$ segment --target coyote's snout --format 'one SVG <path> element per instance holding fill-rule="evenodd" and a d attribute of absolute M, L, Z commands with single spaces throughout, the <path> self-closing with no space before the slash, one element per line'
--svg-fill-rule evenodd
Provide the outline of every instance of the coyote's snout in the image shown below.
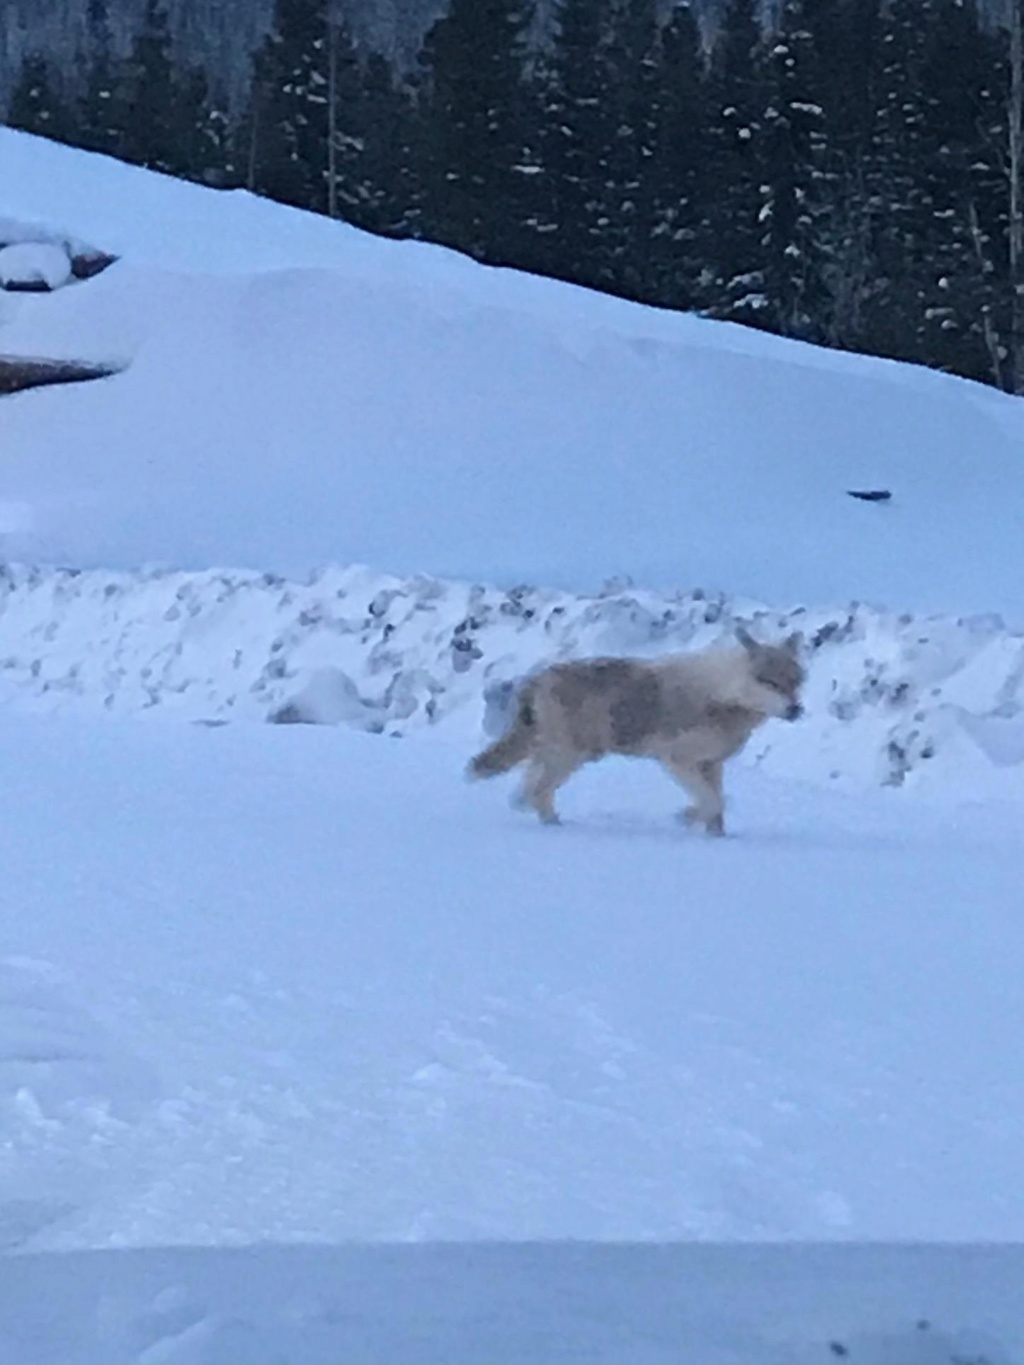
<path fill-rule="evenodd" d="M 689 792 L 694 802 L 681 814 L 686 823 L 699 822 L 714 836 L 724 833 L 723 762 L 741 750 L 755 729 L 770 717 L 794 721 L 802 714 L 800 694 L 805 678 L 796 634 L 779 645 L 759 644 L 742 628 L 737 631 L 738 647 L 715 647 L 700 653 L 674 655 L 651 661 L 623 658 L 600 658 L 555 664 L 528 677 L 519 688 L 514 717 L 506 733 L 471 760 L 466 773 L 471 778 L 490 778 L 527 762 L 521 800 L 546 823 L 557 823 L 554 794 L 583 764 L 614 754 L 658 759 Z"/>

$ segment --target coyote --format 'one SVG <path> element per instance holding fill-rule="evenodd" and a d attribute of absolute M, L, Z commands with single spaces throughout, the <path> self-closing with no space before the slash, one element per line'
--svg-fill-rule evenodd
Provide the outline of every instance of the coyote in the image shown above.
<path fill-rule="evenodd" d="M 802 715 L 800 696 L 805 677 L 797 634 L 776 645 L 759 644 L 742 628 L 737 629 L 738 646 L 717 646 L 698 653 L 668 655 L 658 659 L 601 658 L 554 664 L 525 678 L 518 688 L 513 719 L 506 732 L 468 763 L 468 779 L 491 778 L 524 762 L 528 763 L 519 804 L 533 810 L 544 823 L 559 823 L 553 802 L 556 791 L 584 764 L 611 754 L 658 759 L 691 795 L 693 803 L 680 814 L 685 824 L 701 823 L 710 835 L 724 834 L 723 762 L 740 751 L 754 730 L 770 717 L 794 721 Z"/>

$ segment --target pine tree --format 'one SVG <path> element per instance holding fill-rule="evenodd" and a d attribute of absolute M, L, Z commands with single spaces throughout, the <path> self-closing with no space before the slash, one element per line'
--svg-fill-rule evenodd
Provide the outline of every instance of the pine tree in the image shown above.
<path fill-rule="evenodd" d="M 695 17 L 688 4 L 678 6 L 662 29 L 653 108 L 655 128 L 654 149 L 648 172 L 652 198 L 652 232 L 649 285 L 652 298 L 659 303 L 682 308 L 696 307 L 700 294 L 700 281 L 708 246 L 702 231 L 704 147 L 703 134 L 706 123 L 705 95 L 699 33 Z"/>
<path fill-rule="evenodd" d="M 610 56 L 615 13 L 610 0 L 560 0 L 546 118 L 549 129 L 546 158 L 553 182 L 552 215 L 557 231 L 558 273 L 573 282 L 608 288 L 616 276 L 609 234 L 614 210 L 611 161 L 616 131 L 615 109 L 609 95 L 615 81 Z"/>
<path fill-rule="evenodd" d="M 125 64 L 119 61 L 114 51 L 111 33 L 107 0 L 88 0 L 86 16 L 86 45 L 81 59 L 86 73 L 84 89 L 77 112 L 77 143 L 85 149 L 113 156 L 124 156 L 125 133 L 128 117 Z"/>
<path fill-rule="evenodd" d="M 23 61 L 18 80 L 12 93 L 6 120 L 10 127 L 61 141 L 70 141 L 73 130 L 71 112 L 62 95 L 54 72 L 48 59 L 40 53 L 29 53 Z"/>
<path fill-rule="evenodd" d="M 821 226 L 828 202 L 824 115 L 821 86 L 812 34 L 806 25 L 803 0 L 784 0 L 776 31 L 767 35 L 760 56 L 766 104 L 760 120 L 761 135 L 756 147 L 759 165 L 762 271 L 767 307 L 762 319 L 774 332 L 816 340 L 823 332 L 826 304 Z"/>
<path fill-rule="evenodd" d="M 1014 192 L 1014 176 L 1023 173 L 1015 128 L 1021 129 L 1024 111 L 1015 112 L 1015 96 L 1023 94 L 1013 72 L 1014 59 L 1013 14 L 1009 12 L 1009 27 L 984 29 L 982 36 L 989 53 L 978 89 L 978 108 L 975 119 L 976 141 L 971 158 L 967 213 L 972 242 L 984 286 L 979 323 L 989 364 L 988 378 L 1008 392 L 1015 391 L 1014 334 L 1015 314 L 1011 224 L 1015 208 L 1020 211 L 1020 182 Z"/>
<path fill-rule="evenodd" d="M 325 213 L 328 207 L 329 177 L 331 54 L 327 0 L 275 0 L 271 30 L 255 56 L 249 110 L 244 124 L 246 180 L 250 188 L 279 201 Z"/>
<path fill-rule="evenodd" d="M 361 111 L 362 149 L 358 170 L 358 215 L 353 215 L 353 221 L 370 230 L 390 236 L 405 237 L 414 234 L 421 210 L 422 192 L 417 167 L 414 121 L 414 103 L 408 87 L 398 81 L 390 64 L 381 54 L 371 54 L 366 63 L 362 81 Z"/>
<path fill-rule="evenodd" d="M 712 54 L 707 81 L 708 110 L 703 235 L 710 251 L 702 286 L 702 304 L 712 317 L 757 323 L 765 316 L 766 304 L 761 238 L 760 148 L 761 120 L 765 104 L 757 55 L 761 40 L 756 0 L 729 0 Z"/>
<path fill-rule="evenodd" d="M 995 133 L 1001 120 L 992 83 L 1000 68 L 997 39 L 983 28 L 972 0 L 939 0 L 924 69 L 924 86 L 928 113 L 926 159 L 919 169 L 932 210 L 924 252 L 927 274 L 922 346 L 929 363 L 1001 384 L 1007 378 L 998 336 L 1005 334 L 1008 320 L 1001 312 L 999 284 L 1006 279 L 1005 218 L 1000 211 L 1001 166 Z"/>
<path fill-rule="evenodd" d="M 608 149 L 604 195 L 608 220 L 605 236 L 615 291 L 637 299 L 652 299 L 653 254 L 655 222 L 655 191 L 653 171 L 658 139 L 657 101 L 661 92 L 658 77 L 660 54 L 659 29 L 656 0 L 622 0 L 615 6 L 606 57 L 611 84 L 605 97 L 613 117 L 612 140 Z"/>
<path fill-rule="evenodd" d="M 124 130 L 122 153 L 126 159 L 151 169 L 171 174 L 180 171 L 183 159 L 178 122 L 177 91 L 167 11 L 161 0 L 146 0 L 141 27 L 134 38 L 127 64 L 125 87 L 130 114 Z"/>
<path fill-rule="evenodd" d="M 873 215 L 867 186 L 869 154 L 875 123 L 875 100 L 880 48 L 880 0 L 803 0 L 803 22 L 811 36 L 817 79 L 817 99 L 824 112 L 822 160 L 818 171 L 817 234 L 822 276 L 827 295 L 819 330 L 821 340 L 833 346 L 855 349 L 860 346 L 865 310 L 877 286 L 873 246 Z"/>
<path fill-rule="evenodd" d="M 424 230 L 429 236 L 496 263 L 515 261 L 524 237 L 530 193 L 530 161 L 527 151 L 530 91 L 526 80 L 527 36 L 532 15 L 522 0 L 453 0 L 448 13 L 429 32 L 422 55 L 426 78 L 421 114 L 424 119 Z"/>
<path fill-rule="evenodd" d="M 192 65 L 176 73 L 175 83 L 178 88 L 173 136 L 175 151 L 175 173 L 206 184 L 218 187 L 239 182 L 232 158 L 229 120 L 227 112 L 211 93 L 209 80 L 203 68 Z"/>
<path fill-rule="evenodd" d="M 365 181 L 366 140 L 368 131 L 362 68 L 350 30 L 342 22 L 329 22 L 327 35 L 328 105 L 328 136 L 326 181 L 325 186 L 328 216 L 341 217 L 361 225 L 364 220 L 364 207 L 372 197 L 372 189 Z"/>
<path fill-rule="evenodd" d="M 558 231 L 560 188 L 558 173 L 559 140 L 561 136 L 558 116 L 559 102 L 555 72 L 550 51 L 540 50 L 534 54 L 527 76 L 527 97 L 524 101 L 524 136 L 519 175 L 523 178 L 520 214 L 523 231 L 522 239 L 517 245 L 517 262 L 523 268 L 534 273 L 565 278 L 565 243 Z"/>
<path fill-rule="evenodd" d="M 927 362 L 924 325 L 929 292 L 928 269 L 925 254 L 934 209 L 927 177 L 921 173 L 928 155 L 928 109 L 925 74 L 928 45 L 935 21 L 935 0 L 892 0 L 881 12 L 879 57 L 875 85 L 875 115 L 871 138 L 865 154 L 865 187 L 872 220 L 872 248 L 875 264 L 875 288 L 864 308 L 861 341 L 872 353 Z"/>

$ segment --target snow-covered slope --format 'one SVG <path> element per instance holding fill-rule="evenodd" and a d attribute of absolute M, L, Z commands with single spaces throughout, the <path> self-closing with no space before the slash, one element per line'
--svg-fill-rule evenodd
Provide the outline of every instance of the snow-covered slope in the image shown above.
<path fill-rule="evenodd" d="M 831 353 L 734 328 L 628 304 L 513 272 L 487 270 L 433 246 L 390 243 L 240 194 L 218 194 L 7 132 L 0 134 L 0 173 L 9 215 L 42 221 L 124 258 L 97 279 L 51 296 L 4 299 L 0 335 L 3 350 L 132 361 L 129 371 L 107 382 L 4 402 L 0 409 L 0 528 L 7 557 L 111 568 L 158 562 L 177 568 L 235 566 L 300 574 L 316 564 L 362 562 L 387 570 L 591 589 L 623 572 L 650 586 L 737 591 L 783 607 L 867 599 L 900 609 L 1001 610 L 1024 623 L 1021 525 L 1024 519 L 1024 408 L 983 388 L 910 367 Z M 893 490 L 889 504 L 857 503 L 845 490 L 881 486 Z"/>

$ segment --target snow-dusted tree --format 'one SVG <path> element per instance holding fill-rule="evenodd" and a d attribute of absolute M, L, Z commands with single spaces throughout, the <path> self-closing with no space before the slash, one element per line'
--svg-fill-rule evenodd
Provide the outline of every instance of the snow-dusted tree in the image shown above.
<path fill-rule="evenodd" d="M 608 287 L 613 277 L 612 250 L 610 239 L 612 216 L 611 156 L 616 127 L 613 99 L 613 74 L 609 52 L 614 14 L 610 0 L 560 0 L 556 12 L 556 28 L 545 106 L 545 162 L 552 180 L 551 215 L 556 231 L 551 245 L 557 274 L 575 282 Z"/>
<path fill-rule="evenodd" d="M 923 330 L 929 291 L 924 245 L 928 240 L 934 206 L 928 177 L 923 173 L 929 151 L 929 111 L 926 78 L 929 35 L 935 22 L 935 0 L 893 0 L 881 9 L 879 57 L 874 82 L 874 124 L 864 158 L 865 187 L 871 216 L 875 287 L 863 311 L 862 343 L 876 353 L 924 360 Z"/>
<path fill-rule="evenodd" d="M 760 155 L 761 121 L 765 105 L 761 68 L 758 57 L 762 37 L 756 0 L 728 0 L 712 54 L 707 81 L 708 113 L 704 189 L 704 236 L 709 248 L 701 290 L 704 306 L 711 316 L 760 324 L 768 305 L 765 290 L 761 224 Z"/>
<path fill-rule="evenodd" d="M 649 283 L 651 298 L 660 303 L 683 308 L 695 308 L 700 296 L 700 280 L 708 250 L 702 197 L 706 120 L 705 91 L 699 29 L 691 7 L 679 5 L 662 28 L 653 113 L 655 125 L 654 148 L 648 171 L 652 197 L 652 239 L 650 244 Z"/>
<path fill-rule="evenodd" d="M 362 164 L 365 150 L 366 128 L 363 112 L 362 70 L 350 29 L 343 22 L 331 20 L 327 28 L 328 120 L 326 187 L 326 206 L 329 217 L 359 218 L 361 205 L 367 197 L 367 188 L 363 181 Z"/>
<path fill-rule="evenodd" d="M 659 78 L 660 47 L 657 0 L 619 0 L 614 9 L 606 59 L 611 83 L 605 96 L 613 118 L 612 139 L 608 149 L 605 198 L 610 225 L 606 234 L 613 287 L 631 298 L 651 299 L 656 193 L 654 170 L 658 138 L 658 103 L 663 90 Z"/>
<path fill-rule="evenodd" d="M 170 173 L 181 173 L 183 156 L 180 140 L 178 91 L 167 12 L 162 0 L 146 0 L 141 25 L 134 38 L 126 67 L 124 88 L 130 116 L 126 118 L 121 153 L 127 159 L 152 169 Z"/>
<path fill-rule="evenodd" d="M 416 154 L 414 104 L 408 87 L 400 81 L 390 63 L 381 54 L 371 54 L 366 61 L 362 79 L 360 130 L 361 151 L 354 188 L 356 199 L 350 214 L 352 221 L 375 232 L 404 237 L 415 234 L 421 211 L 422 194 Z"/>
<path fill-rule="evenodd" d="M 25 57 L 9 103 L 6 122 L 13 128 L 62 141 L 69 141 L 74 131 L 73 114 L 62 94 L 57 77 L 48 58 L 39 53 L 30 53 Z"/>
<path fill-rule="evenodd" d="M 124 155 L 125 129 L 128 117 L 127 67 L 114 51 L 107 0 L 88 0 L 86 13 L 85 44 L 78 58 L 85 71 L 85 81 L 77 112 L 77 143 L 87 149 L 115 156 Z"/>
<path fill-rule="evenodd" d="M 328 209 L 331 64 L 330 24 L 327 0 L 275 0 L 271 29 L 255 57 L 249 107 L 244 125 L 246 178 L 250 187 L 276 200 L 323 212 Z"/>
<path fill-rule="evenodd" d="M 199 66 L 190 66 L 177 73 L 175 80 L 178 90 L 175 142 L 179 174 L 206 184 L 220 186 L 239 183 L 239 176 L 232 159 L 231 133 L 228 113 L 221 102 L 213 97 L 206 72 Z"/>
<path fill-rule="evenodd" d="M 1024 0 L 1010 0 L 1008 20 L 1008 78 L 1006 84 L 1006 147 L 1008 271 L 1007 285 L 1009 302 L 1008 345 L 1008 376 L 1006 385 L 1014 394 L 1024 394 Z"/>
<path fill-rule="evenodd" d="M 531 91 L 526 76 L 529 27 L 532 15 L 528 0 L 453 0 L 448 13 L 430 31 L 421 54 L 425 80 L 420 102 L 424 185 L 423 230 L 427 235 L 494 262 L 514 262 L 525 234 L 533 161 L 529 154 Z"/>
<path fill-rule="evenodd" d="M 759 122 L 760 136 L 755 146 L 759 162 L 761 272 L 767 307 L 761 321 L 783 335 L 817 339 L 824 333 L 827 309 L 824 264 L 823 224 L 831 201 L 821 83 L 812 32 L 807 25 L 804 0 L 783 0 L 777 27 L 766 35 L 760 57 L 765 103 Z"/>
<path fill-rule="evenodd" d="M 836 347 L 855 348 L 859 345 L 865 307 L 876 287 L 873 251 L 873 222 L 867 187 L 867 161 L 875 120 L 874 103 L 879 51 L 880 0 L 803 0 L 803 21 L 811 37 L 817 80 L 817 100 L 824 113 L 822 163 L 818 166 L 817 231 L 822 276 L 827 296 L 818 330 L 821 340 Z"/>
<path fill-rule="evenodd" d="M 999 158 L 1000 124 L 1006 129 L 1005 111 L 997 93 L 997 82 L 1006 76 L 1006 64 L 1000 61 L 999 38 L 982 25 L 974 0 L 937 0 L 928 46 L 924 78 L 928 112 L 926 158 L 917 170 L 932 209 L 923 246 L 925 307 L 920 333 L 921 350 L 929 363 L 1012 386 L 1012 346 L 1006 345 L 1013 320 L 1000 284 L 1007 279 L 1012 235 L 1007 232 L 1011 209 L 1004 175 L 1013 160 Z"/>

